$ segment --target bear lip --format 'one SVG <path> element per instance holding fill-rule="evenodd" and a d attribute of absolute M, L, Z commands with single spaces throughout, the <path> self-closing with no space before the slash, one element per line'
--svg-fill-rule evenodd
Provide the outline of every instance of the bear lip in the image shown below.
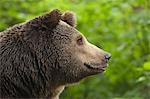
<path fill-rule="evenodd" d="M 85 66 L 89 69 L 94 69 L 95 71 L 95 69 L 104 71 L 107 66 L 107 64 L 102 64 L 96 63 L 98 64 L 92 63 L 94 64 L 84 63 L 84 67 Z"/>

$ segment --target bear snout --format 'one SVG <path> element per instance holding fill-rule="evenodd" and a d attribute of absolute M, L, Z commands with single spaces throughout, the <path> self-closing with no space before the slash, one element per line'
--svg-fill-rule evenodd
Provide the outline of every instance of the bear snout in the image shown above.
<path fill-rule="evenodd" d="M 110 53 L 106 53 L 105 55 L 104 53 L 104 59 L 106 62 L 106 63 L 110 60 L 111 56 L 111 54 Z"/>

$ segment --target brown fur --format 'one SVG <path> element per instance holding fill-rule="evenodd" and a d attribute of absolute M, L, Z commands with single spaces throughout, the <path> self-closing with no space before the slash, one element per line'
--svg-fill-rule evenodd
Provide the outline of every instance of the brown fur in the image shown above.
<path fill-rule="evenodd" d="M 74 27 L 76 27 L 76 21 L 75 14 L 72 12 L 65 12 L 61 17 L 62 20 L 70 25 Z"/>
<path fill-rule="evenodd" d="M 77 82 L 86 77 L 92 75 L 103 72 L 101 68 L 105 67 L 106 61 L 104 58 L 106 52 L 87 42 L 86 38 L 74 28 L 76 22 L 75 21 L 74 17 L 71 13 L 67 12 L 68 13 L 63 14 L 58 10 L 53 10 L 53 11 L 44 15 L 24 23 L 16 25 L 0 33 L 0 98 L 43 98 L 58 99 L 59 95 L 66 85 Z M 83 45 L 77 45 L 77 37 L 83 37 Z"/>

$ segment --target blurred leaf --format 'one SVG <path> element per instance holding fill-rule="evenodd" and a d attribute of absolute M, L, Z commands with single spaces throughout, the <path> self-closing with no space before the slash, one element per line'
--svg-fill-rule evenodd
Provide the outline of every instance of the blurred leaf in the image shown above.
<path fill-rule="evenodd" d="M 145 62 L 143 66 L 144 70 L 150 70 L 150 60 L 149 62 Z"/>

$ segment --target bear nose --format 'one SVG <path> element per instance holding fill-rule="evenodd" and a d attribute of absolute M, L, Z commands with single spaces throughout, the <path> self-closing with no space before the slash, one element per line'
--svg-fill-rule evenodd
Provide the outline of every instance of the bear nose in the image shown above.
<path fill-rule="evenodd" d="M 104 55 L 104 57 L 107 61 L 108 60 L 111 58 L 111 54 L 109 53 L 108 53 Z"/>

